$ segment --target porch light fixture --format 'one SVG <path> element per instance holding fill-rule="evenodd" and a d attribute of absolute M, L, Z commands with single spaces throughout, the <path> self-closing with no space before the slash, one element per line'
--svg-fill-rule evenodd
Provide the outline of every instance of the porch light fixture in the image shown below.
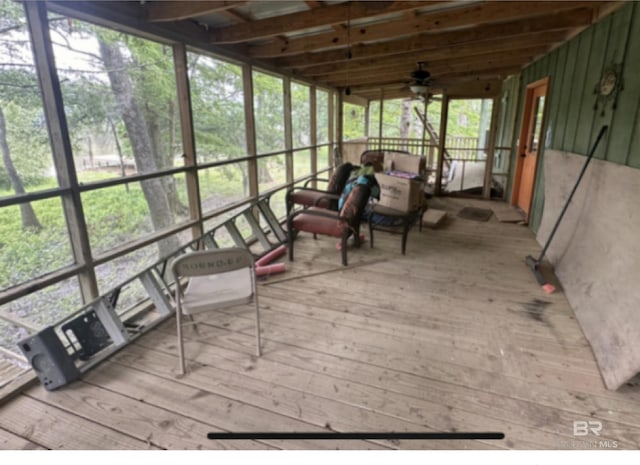
<path fill-rule="evenodd" d="M 428 86 L 421 84 L 411 84 L 410 87 L 411 92 L 418 95 L 422 95 L 426 94 L 428 90 Z"/>
<path fill-rule="evenodd" d="M 410 76 L 411 80 L 409 83 L 409 90 L 413 93 L 419 96 L 427 95 L 428 91 L 428 88 L 430 84 L 430 79 L 431 75 L 429 71 L 423 68 L 425 62 L 417 62 L 417 69 L 412 72 Z"/>

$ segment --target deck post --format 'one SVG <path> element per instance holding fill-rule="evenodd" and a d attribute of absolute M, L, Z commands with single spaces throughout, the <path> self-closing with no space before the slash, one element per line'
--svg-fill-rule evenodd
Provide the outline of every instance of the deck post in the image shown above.
<path fill-rule="evenodd" d="M 201 200 L 199 186 L 199 178 L 197 168 L 197 161 L 195 149 L 195 141 L 193 127 L 193 118 L 190 95 L 187 67 L 186 46 L 182 43 L 177 43 L 173 47 L 174 64 L 178 97 L 179 113 L 180 117 L 184 165 L 191 168 L 185 174 L 190 219 L 199 222 L 191 228 L 193 238 L 202 236 L 203 232 Z"/>
<path fill-rule="evenodd" d="M 58 74 L 57 73 L 47 18 L 47 7 L 45 2 L 23 2 L 33 49 L 34 59 L 43 99 L 43 105 L 56 173 L 60 188 L 69 188 L 69 192 L 60 196 L 69 234 L 70 244 L 75 262 L 82 267 L 78 274 L 79 286 L 84 303 L 94 300 L 99 294 L 88 233 L 73 156 Z"/>

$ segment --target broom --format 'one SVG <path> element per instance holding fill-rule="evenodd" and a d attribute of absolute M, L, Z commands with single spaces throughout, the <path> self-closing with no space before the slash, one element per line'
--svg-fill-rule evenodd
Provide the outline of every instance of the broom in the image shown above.
<path fill-rule="evenodd" d="M 530 255 L 526 257 L 526 263 L 531 269 L 538 283 L 546 293 L 552 293 L 556 290 L 553 284 L 547 282 L 542 275 L 540 267 L 542 261 L 553 238 L 564 215 L 573 197 L 600 141 L 608 129 L 608 125 L 604 125 L 601 129 L 590 151 L 573 188 L 569 195 L 565 204 L 537 260 Z"/>

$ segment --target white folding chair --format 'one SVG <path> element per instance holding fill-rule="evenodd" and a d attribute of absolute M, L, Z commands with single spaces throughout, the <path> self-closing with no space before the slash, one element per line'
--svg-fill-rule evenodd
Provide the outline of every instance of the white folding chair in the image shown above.
<path fill-rule="evenodd" d="M 255 302 L 257 355 L 261 354 L 259 308 L 254 266 L 254 259 L 250 252 L 241 248 L 230 248 L 213 250 L 192 252 L 182 256 L 175 260 L 172 267 L 176 284 L 175 295 L 178 344 L 179 346 L 180 374 L 185 375 L 185 366 L 184 347 L 182 330 L 183 322 L 183 315 L 191 316 L 195 314 L 207 311 L 222 309 L 251 302 Z M 188 277 L 188 282 L 185 289 L 183 279 Z"/>

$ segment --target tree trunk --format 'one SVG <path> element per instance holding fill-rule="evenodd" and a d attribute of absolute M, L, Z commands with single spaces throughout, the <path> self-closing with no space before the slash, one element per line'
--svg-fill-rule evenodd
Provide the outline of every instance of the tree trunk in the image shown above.
<path fill-rule="evenodd" d="M 126 177 L 126 168 L 125 166 L 124 157 L 115 125 L 112 118 L 109 116 L 108 121 L 114 140 L 116 147 L 117 152 L 120 165 L 121 177 Z M 126 182 L 125 187 L 127 192 L 129 192 L 129 184 Z"/>
<path fill-rule="evenodd" d="M 17 196 L 26 193 L 23 184 L 15 167 L 11 158 L 10 150 L 7 139 L 5 116 L 2 108 L 0 105 L 0 147 L 2 151 L 3 163 L 8 175 L 11 184 Z M 30 203 L 20 203 L 20 210 L 23 230 L 29 229 L 39 233 L 42 227 Z"/>
<path fill-rule="evenodd" d="M 171 121 L 169 131 L 170 131 L 168 147 L 163 144 L 163 135 L 160 129 L 157 116 L 147 109 L 147 124 L 154 156 L 158 169 L 163 170 L 173 168 L 172 140 L 173 122 L 173 114 L 168 115 Z M 184 215 L 188 214 L 188 208 L 179 201 L 174 176 L 164 176 L 162 180 L 163 187 L 167 195 L 172 214 L 174 215 Z M 171 111 L 171 102 L 168 110 Z"/>
<path fill-rule="evenodd" d="M 107 71 L 110 83 L 131 143 L 133 154 L 139 173 L 153 173 L 157 171 L 157 167 L 153 152 L 151 138 L 142 112 L 135 99 L 134 85 L 126 70 L 123 56 L 117 44 L 109 44 L 99 38 L 100 53 Z M 163 187 L 162 179 L 158 178 L 141 181 L 141 185 L 150 213 L 152 224 L 156 231 L 172 226 L 174 222 L 167 195 Z M 160 256 L 165 256 L 174 251 L 180 246 L 176 237 L 169 237 L 159 242 L 159 248 Z"/>

